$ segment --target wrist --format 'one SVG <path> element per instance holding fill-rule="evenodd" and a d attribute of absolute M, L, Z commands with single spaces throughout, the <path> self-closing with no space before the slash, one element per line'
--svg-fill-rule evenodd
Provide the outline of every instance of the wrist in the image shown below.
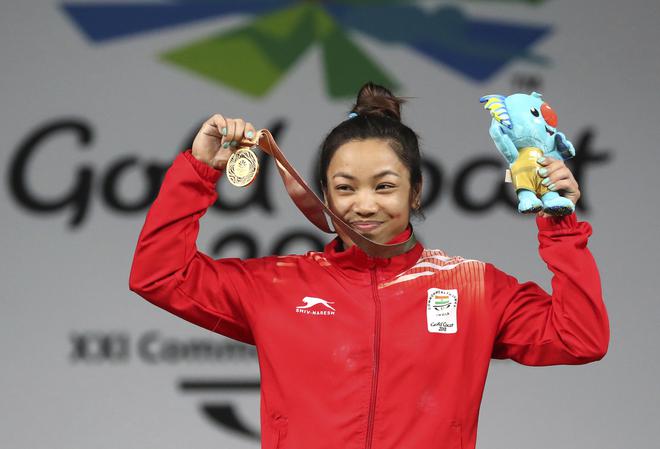
<path fill-rule="evenodd" d="M 212 167 L 212 162 L 209 161 L 201 155 L 197 153 L 192 149 L 189 149 L 190 154 L 198 161 Z"/>
<path fill-rule="evenodd" d="M 224 167 L 222 169 L 216 168 L 206 162 L 195 155 L 192 150 L 188 149 L 183 153 L 200 177 L 212 183 L 216 183 L 219 178 L 222 175 Z"/>
<path fill-rule="evenodd" d="M 571 214 L 563 216 L 555 216 L 547 215 L 545 216 L 537 215 L 536 220 L 538 228 L 541 231 L 563 229 L 567 229 L 574 228 L 578 223 L 575 211 Z"/>

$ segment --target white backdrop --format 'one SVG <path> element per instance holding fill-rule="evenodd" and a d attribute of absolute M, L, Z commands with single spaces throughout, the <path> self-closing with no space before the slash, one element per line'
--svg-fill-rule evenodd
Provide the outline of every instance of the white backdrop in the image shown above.
<path fill-rule="evenodd" d="M 311 46 L 265 96 L 253 97 L 158 59 L 162 52 L 251 21 L 252 14 L 238 13 L 103 41 L 90 40 L 58 1 L 6 0 L 0 6 L 0 163 L 2 167 L 2 308 L 0 332 L 1 371 L 0 432 L 3 448 L 25 448 L 258 448 L 258 369 L 254 350 L 199 328 L 157 309 L 128 290 L 128 275 L 134 247 L 147 207 L 121 208 L 149 196 L 144 169 L 166 168 L 201 121 L 216 112 L 244 117 L 260 128 L 285 123 L 277 141 L 308 180 L 312 181 L 316 150 L 324 135 L 344 117 L 353 99 L 332 98 L 326 93 L 321 50 Z M 485 93 L 506 93 L 535 85 L 559 113 L 559 126 L 579 149 L 602 160 L 582 162 L 581 185 L 587 210 L 578 214 L 595 228 L 589 245 L 600 267 L 612 335 L 609 352 L 602 361 L 590 365 L 531 368 L 506 361 L 492 362 L 481 410 L 477 448 L 657 448 L 660 394 L 658 349 L 660 308 L 655 289 L 659 266 L 656 183 L 660 163 L 657 143 L 660 60 L 657 0 L 556 0 L 535 2 L 423 2 L 427 11 L 452 6 L 470 19 L 549 28 L 543 38 L 529 47 L 529 57 L 514 59 L 481 81 L 397 43 L 352 30 L 350 37 L 399 82 L 401 95 L 413 97 L 404 108 L 404 120 L 421 135 L 425 157 L 443 172 L 440 192 L 427 208 L 427 220 L 415 226 L 426 246 L 491 262 L 522 280 L 534 280 L 549 289 L 550 275 L 538 257 L 535 224 L 499 202 L 480 212 L 468 212 L 455 197 L 462 194 L 481 202 L 498 190 L 502 172 L 490 169 L 473 172 L 462 189 L 456 186 L 460 171 L 478 158 L 500 158 L 488 136 L 489 117 L 477 100 Z M 212 210 L 203 218 L 198 246 L 211 254 L 216 241 L 239 228 L 248 233 L 263 256 L 286 234 L 305 230 L 328 242 L 297 212 L 275 176 L 264 177 L 272 210 L 268 212 L 246 199 L 252 192 L 233 189 L 221 182 L 220 197 L 249 205 L 237 212 Z M 286 248 L 289 253 L 312 249 L 303 240 Z M 229 245 L 218 257 L 243 253 L 240 245 Z M 247 381 L 243 387 L 223 388 L 222 381 Z M 196 389 L 183 386 L 201 380 L 217 382 Z M 70 224 L 81 205 L 87 205 L 77 225 Z M 56 130 L 35 141 L 37 135 L 50 125 Z M 240 67 L 240 55 L 225 60 Z M 29 154 L 23 166 L 17 156 Z"/>

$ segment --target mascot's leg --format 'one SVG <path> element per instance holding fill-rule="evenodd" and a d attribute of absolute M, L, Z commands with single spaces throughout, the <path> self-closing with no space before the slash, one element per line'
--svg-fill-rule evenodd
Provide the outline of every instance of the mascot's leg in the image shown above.
<path fill-rule="evenodd" d="M 543 206 L 542 201 L 536 196 L 535 192 L 525 189 L 518 189 L 517 192 L 517 196 L 519 200 L 518 207 L 519 212 L 527 214 L 536 213 L 542 210 Z"/>
<path fill-rule="evenodd" d="M 542 203 L 536 195 L 537 185 L 538 183 L 536 179 L 538 175 L 536 171 L 537 165 L 536 161 L 540 152 L 535 149 L 527 147 L 520 150 L 520 153 L 516 161 L 510 166 L 511 170 L 512 181 L 519 201 L 518 206 L 519 213 L 529 214 L 536 213 L 542 210 Z"/>
<path fill-rule="evenodd" d="M 550 191 L 542 195 L 541 199 L 543 204 L 543 211 L 548 214 L 555 216 L 568 215 L 574 211 L 575 207 L 572 201 L 559 195 L 557 192 Z"/>

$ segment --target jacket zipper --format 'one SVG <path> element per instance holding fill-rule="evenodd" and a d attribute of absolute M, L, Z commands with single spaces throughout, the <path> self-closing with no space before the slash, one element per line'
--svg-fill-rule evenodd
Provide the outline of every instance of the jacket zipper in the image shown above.
<path fill-rule="evenodd" d="M 373 424 L 375 412 L 379 368 L 380 348 L 380 317 L 381 319 L 380 301 L 377 289 L 377 279 L 376 272 L 377 268 L 374 266 L 371 270 L 371 276 L 372 292 L 375 305 L 375 323 L 374 346 L 374 359 L 372 375 L 372 383 L 370 405 L 369 410 L 366 443 L 366 449 L 370 449 L 372 446 L 373 432 Z"/>

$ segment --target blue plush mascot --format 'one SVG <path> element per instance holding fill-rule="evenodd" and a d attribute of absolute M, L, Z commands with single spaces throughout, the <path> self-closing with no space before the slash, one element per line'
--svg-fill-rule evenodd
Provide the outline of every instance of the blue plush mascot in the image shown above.
<path fill-rule="evenodd" d="M 557 114 L 542 98 L 541 94 L 534 92 L 530 95 L 518 93 L 506 97 L 501 95 L 486 95 L 479 100 L 492 116 L 490 135 L 497 148 L 510 164 L 511 176 L 519 202 L 518 209 L 521 213 L 535 213 L 541 211 L 555 216 L 571 214 L 574 210 L 573 202 L 550 190 L 541 183 L 542 178 L 537 172 L 538 164 L 537 159 L 542 156 L 565 160 L 575 156 L 575 150 L 572 144 L 563 133 L 557 131 Z"/>

